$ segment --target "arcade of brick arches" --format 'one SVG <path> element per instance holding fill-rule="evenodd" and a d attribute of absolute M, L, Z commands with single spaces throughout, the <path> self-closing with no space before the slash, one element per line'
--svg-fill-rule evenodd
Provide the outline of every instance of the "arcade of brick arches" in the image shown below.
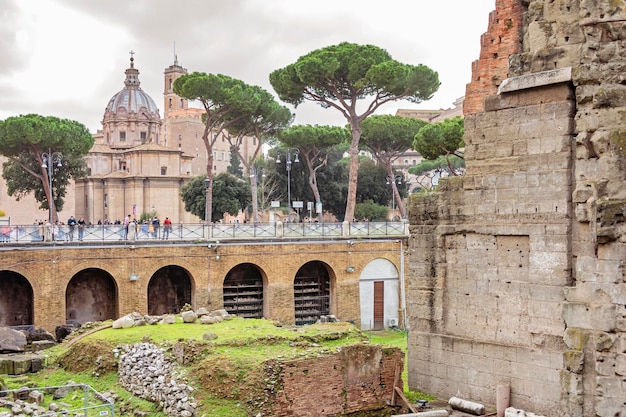
<path fill-rule="evenodd" d="M 195 308 L 224 309 L 239 316 L 279 320 L 283 323 L 301 325 L 315 322 L 322 316 L 333 315 L 342 320 L 354 322 L 364 328 L 382 328 L 399 321 L 401 316 L 399 286 L 403 247 L 406 241 L 395 238 L 376 240 L 298 241 L 292 242 L 184 243 L 170 244 L 93 246 L 87 245 L 8 248 L 3 249 L 3 266 L 0 272 L 0 325 L 16 326 L 31 325 L 53 331 L 57 325 L 114 319 L 134 311 L 152 315 L 177 313 L 186 303 Z M 384 300 L 375 304 L 369 294 L 375 287 Z"/>

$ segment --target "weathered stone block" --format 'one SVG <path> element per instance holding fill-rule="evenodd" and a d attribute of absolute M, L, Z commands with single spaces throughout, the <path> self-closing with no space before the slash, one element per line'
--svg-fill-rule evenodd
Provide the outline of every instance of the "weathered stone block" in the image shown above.
<path fill-rule="evenodd" d="M 13 374 L 15 375 L 19 375 L 27 373 L 31 370 L 31 358 L 29 357 L 14 357 L 13 360 Z"/>
<path fill-rule="evenodd" d="M 614 346 L 616 338 L 614 334 L 603 332 L 595 332 L 593 337 L 595 351 L 600 352 L 605 352 L 610 350 Z"/>
<path fill-rule="evenodd" d="M 607 376 L 613 376 L 615 373 L 615 354 L 608 352 L 600 353 L 596 354 L 595 370 L 598 375 Z"/>
<path fill-rule="evenodd" d="M 569 326 L 565 331 L 564 338 L 564 342 L 569 349 L 582 351 L 588 340 L 589 340 L 590 334 L 588 330 L 580 328 L 576 328 Z"/>
<path fill-rule="evenodd" d="M 626 354 L 617 354 L 615 360 L 615 373 L 618 375 L 622 376 L 626 376 Z"/>
<path fill-rule="evenodd" d="M 582 372 L 584 364 L 584 353 L 579 350 L 568 350 L 563 353 L 563 357 L 565 366 L 565 369 L 569 371 L 569 372 L 580 373 Z"/>
<path fill-rule="evenodd" d="M 607 398 L 599 397 L 595 404 L 594 411 L 598 417 L 612 417 L 620 414 L 622 408 L 623 402 L 623 398 Z"/>
<path fill-rule="evenodd" d="M 0 358 L 0 375 L 14 375 L 14 371 L 13 360 L 6 358 Z"/>

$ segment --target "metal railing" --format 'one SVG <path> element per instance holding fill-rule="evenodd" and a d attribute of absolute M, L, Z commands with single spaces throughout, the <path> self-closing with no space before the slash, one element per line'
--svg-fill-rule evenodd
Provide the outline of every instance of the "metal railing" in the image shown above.
<path fill-rule="evenodd" d="M 393 222 L 313 223 L 309 222 L 291 223 L 217 223 L 208 225 L 202 224 L 173 224 L 169 229 L 162 226 L 153 229 L 147 224 L 137 224 L 135 234 L 129 234 L 125 225 L 88 225 L 81 229 L 76 226 L 72 228 L 66 225 L 8 225 L 0 226 L 0 244 L 5 243 L 31 244 L 38 243 L 70 243 L 79 244 L 83 242 L 111 242 L 132 240 L 141 241 L 162 241 L 166 240 L 189 241 L 242 239 L 253 240 L 288 238 L 331 238 L 408 236 L 407 222 L 403 221 Z"/>

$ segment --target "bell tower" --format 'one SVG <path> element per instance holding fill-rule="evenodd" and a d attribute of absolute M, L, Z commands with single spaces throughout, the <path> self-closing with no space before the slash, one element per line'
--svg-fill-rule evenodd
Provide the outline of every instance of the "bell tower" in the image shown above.
<path fill-rule="evenodd" d="M 188 100 L 176 95 L 173 90 L 173 85 L 175 80 L 182 75 L 187 74 L 188 70 L 179 65 L 176 54 L 174 55 L 174 64 L 165 69 L 164 74 L 164 117 L 166 118 L 170 112 L 188 108 Z"/>

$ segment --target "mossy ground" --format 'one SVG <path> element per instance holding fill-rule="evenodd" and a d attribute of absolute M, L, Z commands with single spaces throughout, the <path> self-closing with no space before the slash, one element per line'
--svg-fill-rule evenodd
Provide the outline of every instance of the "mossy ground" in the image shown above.
<path fill-rule="evenodd" d="M 71 339 L 47 351 L 49 365 L 38 373 L 28 375 L 28 381 L 6 378 L 10 389 L 25 385 L 34 386 L 59 386 L 71 381 L 88 384 L 100 392 L 112 392 L 116 393 L 116 416 L 130 416 L 136 410 L 147 412 L 156 417 L 164 416 L 154 404 L 135 398 L 117 384 L 117 360 L 113 352 L 116 347 L 148 341 L 161 347 L 181 364 L 190 383 L 195 388 L 194 395 L 200 407 L 198 415 L 208 417 L 244 417 L 256 412 L 272 409 L 263 391 L 275 389 L 267 368 L 272 359 L 283 360 L 305 357 L 317 357 L 333 353 L 343 346 L 358 343 L 371 343 L 399 347 L 406 351 L 406 334 L 398 331 L 373 332 L 363 333 L 349 323 L 327 323 L 300 327 L 278 326 L 273 321 L 237 318 L 212 325 L 190 324 L 157 325 L 118 329 L 107 328 L 83 337 L 79 334 L 73 335 Z M 420 398 L 433 399 L 423 394 L 408 391 L 406 363 L 403 378 L 406 396 L 413 401 Z M 378 411 L 378 416 L 385 416 L 384 411 Z M 351 414 L 355 417 L 368 414 Z"/>

